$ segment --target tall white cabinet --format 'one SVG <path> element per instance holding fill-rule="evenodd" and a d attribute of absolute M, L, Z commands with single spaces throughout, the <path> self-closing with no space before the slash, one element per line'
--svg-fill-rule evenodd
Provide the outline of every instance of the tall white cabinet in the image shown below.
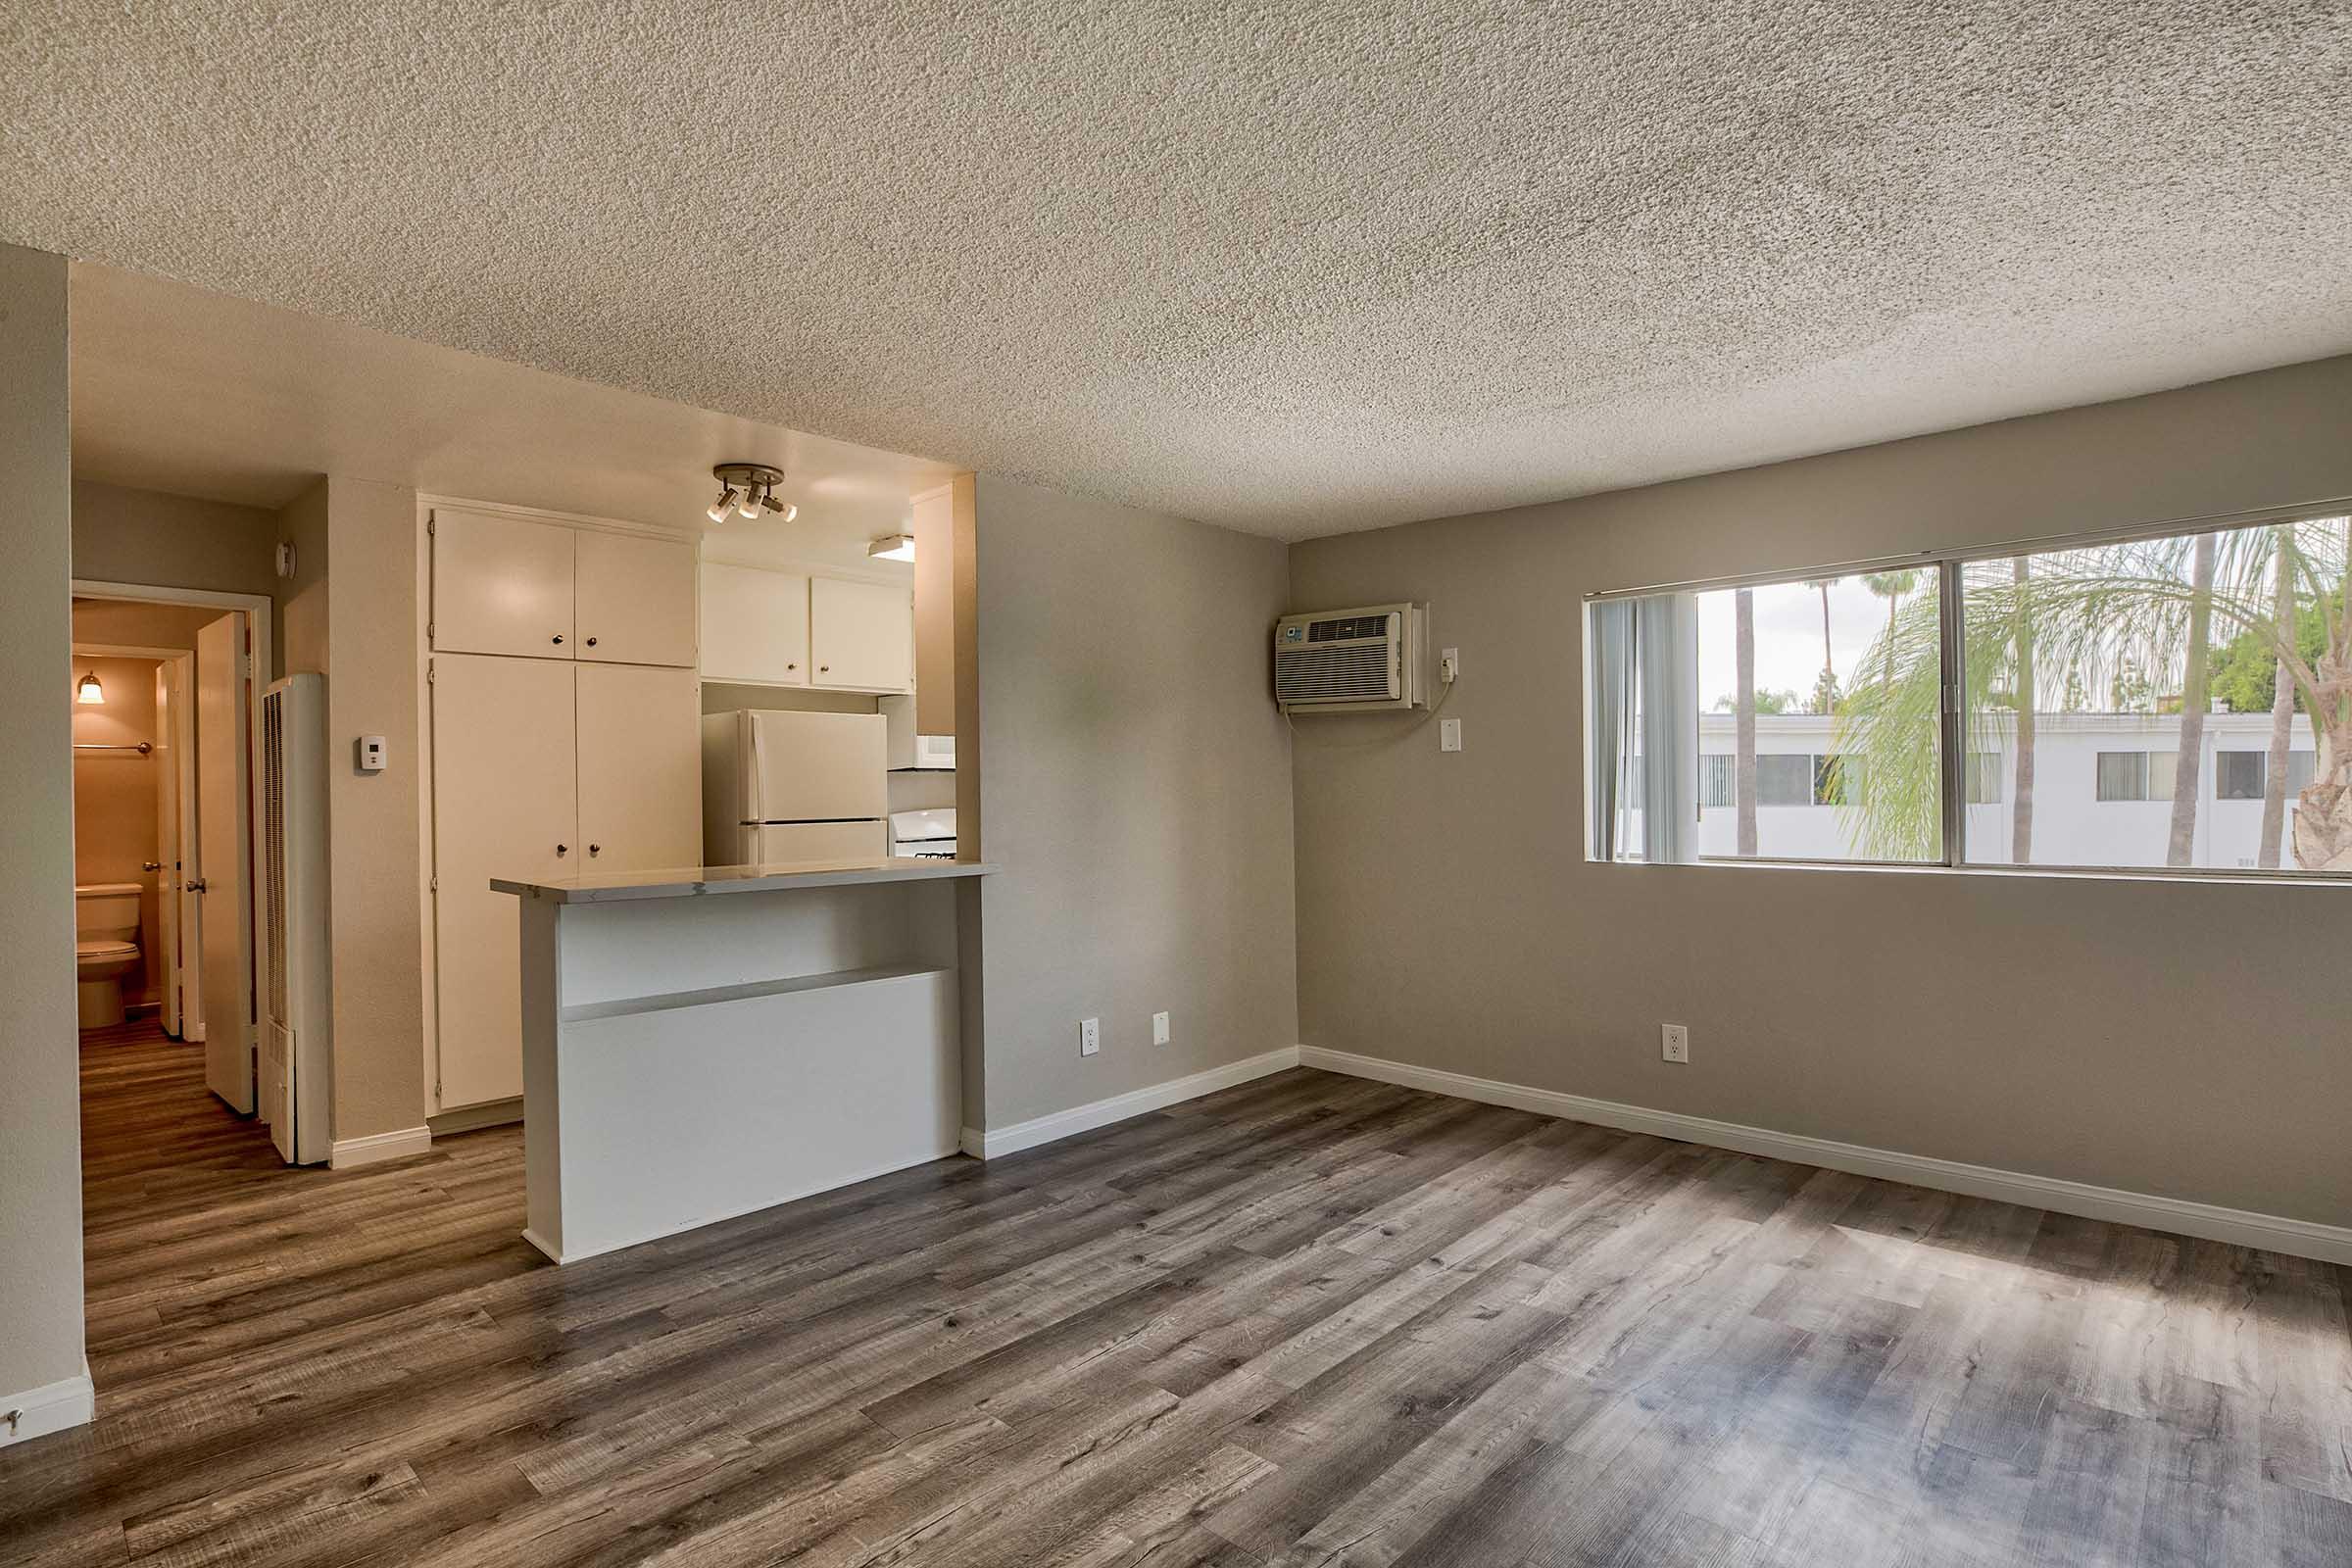
<path fill-rule="evenodd" d="M 521 1095 L 518 919 L 514 899 L 488 891 L 491 877 L 559 878 L 586 869 L 645 869 L 697 864 L 701 849 L 695 549 L 689 542 L 461 509 L 432 512 L 428 686 L 433 787 L 434 1110 L 450 1111 Z"/>

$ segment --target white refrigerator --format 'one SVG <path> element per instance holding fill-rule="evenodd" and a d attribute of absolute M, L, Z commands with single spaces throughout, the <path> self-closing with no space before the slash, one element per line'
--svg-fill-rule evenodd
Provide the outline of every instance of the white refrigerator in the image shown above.
<path fill-rule="evenodd" d="M 882 715 L 748 710 L 703 716 L 703 766 L 705 861 L 712 865 L 776 864 L 877 858 L 887 856 L 887 724 Z"/>

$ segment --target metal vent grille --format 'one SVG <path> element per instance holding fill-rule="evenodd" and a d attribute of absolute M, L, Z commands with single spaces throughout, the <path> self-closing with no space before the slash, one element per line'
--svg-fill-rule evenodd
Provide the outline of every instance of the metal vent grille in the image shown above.
<path fill-rule="evenodd" d="M 1383 636 L 1350 641 L 1328 641 L 1279 648 L 1277 655 L 1276 683 L 1278 700 L 1287 704 L 1329 702 L 1368 702 L 1393 700 L 1398 697 L 1396 646 L 1393 639 Z"/>

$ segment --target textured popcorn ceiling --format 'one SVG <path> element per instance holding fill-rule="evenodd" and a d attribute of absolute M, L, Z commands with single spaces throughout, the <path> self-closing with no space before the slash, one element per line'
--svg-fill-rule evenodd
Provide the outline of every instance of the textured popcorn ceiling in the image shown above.
<path fill-rule="evenodd" d="M 1291 537 L 1591 491 L 2118 396 L 2352 348 L 2352 7 L 2330 3 L 1686 4 L 1133 3 L 883 4 L 106 3 L 15 0 L 0 9 L 0 237 L 770 422 Z"/>

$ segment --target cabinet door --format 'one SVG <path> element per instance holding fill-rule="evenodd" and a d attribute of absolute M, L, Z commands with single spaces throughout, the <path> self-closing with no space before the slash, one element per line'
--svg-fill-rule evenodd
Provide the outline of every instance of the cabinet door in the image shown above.
<path fill-rule="evenodd" d="M 434 902 L 440 1109 L 509 1099 L 521 1094 L 518 899 L 489 890 L 494 875 L 541 880 L 576 874 L 584 862 L 576 830 L 573 664 L 539 660 L 435 655 L 430 691 L 433 749 Z"/>
<path fill-rule="evenodd" d="M 707 563 L 701 566 L 701 670 L 706 679 L 804 686 L 809 680 L 809 580 L 802 575 Z"/>
<path fill-rule="evenodd" d="M 814 685 L 864 691 L 903 692 L 908 688 L 911 672 L 912 614 L 909 591 L 890 585 L 818 577 L 810 585 L 810 636 Z"/>
<path fill-rule="evenodd" d="M 693 670 L 633 666 L 582 664 L 577 670 L 578 811 L 585 870 L 640 870 L 699 865 L 702 859 L 700 717 L 697 679 Z"/>
<path fill-rule="evenodd" d="M 576 622 L 579 660 L 691 668 L 696 662 L 696 565 L 693 546 L 687 543 L 583 530 L 576 537 Z"/>
<path fill-rule="evenodd" d="M 570 659 L 573 655 L 574 610 L 574 530 L 549 524 L 437 508 L 433 515 L 431 626 L 434 651 Z"/>

